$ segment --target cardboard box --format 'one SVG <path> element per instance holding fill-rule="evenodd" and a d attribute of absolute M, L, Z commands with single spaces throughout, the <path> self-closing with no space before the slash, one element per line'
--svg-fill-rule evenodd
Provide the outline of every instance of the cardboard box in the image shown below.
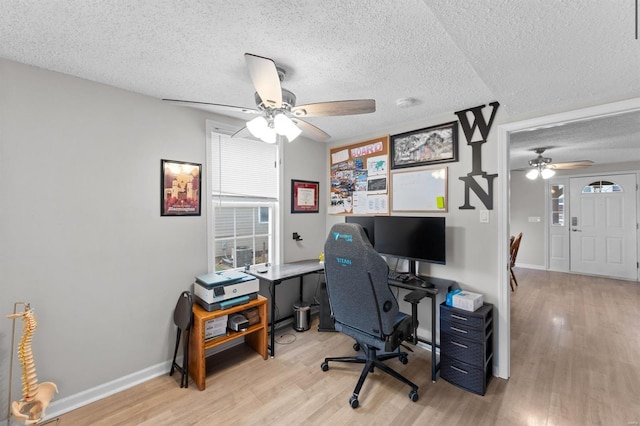
<path fill-rule="evenodd" d="M 462 291 L 458 293 L 453 295 L 452 299 L 454 307 L 468 311 L 475 311 L 483 305 L 483 295 L 466 291 Z"/>
<path fill-rule="evenodd" d="M 456 294 L 460 293 L 462 290 L 460 289 L 456 289 L 451 291 L 446 295 L 446 305 L 449 306 L 454 306 L 453 303 L 453 296 Z"/>
<path fill-rule="evenodd" d="M 205 323 L 205 340 L 224 335 L 226 334 L 228 315 L 224 315 L 214 319 L 210 320 Z"/>

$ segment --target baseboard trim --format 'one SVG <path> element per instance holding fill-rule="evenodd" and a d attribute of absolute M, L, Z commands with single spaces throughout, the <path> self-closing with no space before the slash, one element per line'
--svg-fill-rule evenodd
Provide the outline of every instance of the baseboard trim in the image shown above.
<path fill-rule="evenodd" d="M 171 361 L 166 361 L 133 373 L 64 398 L 57 400 L 54 399 L 49 406 L 45 420 L 51 419 L 114 394 L 164 374 L 168 374 L 171 365 Z"/>
<path fill-rule="evenodd" d="M 521 268 L 539 270 L 547 270 L 544 265 L 523 264 L 518 263 L 516 264 L 516 268 Z"/>

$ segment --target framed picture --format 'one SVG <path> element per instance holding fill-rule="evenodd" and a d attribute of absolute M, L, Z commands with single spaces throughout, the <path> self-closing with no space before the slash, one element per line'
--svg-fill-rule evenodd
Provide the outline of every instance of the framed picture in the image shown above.
<path fill-rule="evenodd" d="M 319 213 L 319 182 L 296 180 L 291 180 L 291 213 Z"/>
<path fill-rule="evenodd" d="M 457 126 L 458 122 L 456 121 L 426 128 L 391 136 L 391 169 L 395 169 L 458 161 L 458 147 Z"/>
<path fill-rule="evenodd" d="M 167 160 L 162 159 L 161 162 L 161 216 L 201 216 L 201 164 Z"/>

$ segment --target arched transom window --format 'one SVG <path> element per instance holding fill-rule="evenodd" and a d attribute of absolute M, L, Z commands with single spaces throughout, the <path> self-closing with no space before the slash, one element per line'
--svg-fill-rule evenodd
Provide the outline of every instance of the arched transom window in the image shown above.
<path fill-rule="evenodd" d="M 594 193 L 604 193 L 621 192 L 623 191 L 621 186 L 614 182 L 601 180 L 599 181 L 595 181 L 583 187 L 582 192 L 583 194 Z"/>

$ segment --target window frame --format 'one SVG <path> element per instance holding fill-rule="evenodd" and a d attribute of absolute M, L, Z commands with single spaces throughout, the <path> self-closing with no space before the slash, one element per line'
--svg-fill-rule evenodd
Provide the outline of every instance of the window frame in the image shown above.
<path fill-rule="evenodd" d="M 215 232 L 215 216 L 216 204 L 219 200 L 214 201 L 212 188 L 213 138 L 218 136 L 229 137 L 237 130 L 235 126 L 228 125 L 210 120 L 206 120 L 206 144 L 205 148 L 206 162 L 206 185 L 203 185 L 203 195 L 207 196 L 206 208 L 207 214 L 207 256 L 208 272 L 216 271 L 215 250 L 216 239 Z M 281 206 L 283 181 L 282 176 L 282 150 L 277 148 L 277 200 L 240 200 L 235 201 L 223 200 L 221 204 L 225 207 L 271 207 L 271 229 L 270 236 L 271 246 L 269 250 L 271 263 L 279 263 L 282 250 L 282 238 L 281 234 L 282 222 Z M 242 269 L 239 265 L 236 269 Z"/>

